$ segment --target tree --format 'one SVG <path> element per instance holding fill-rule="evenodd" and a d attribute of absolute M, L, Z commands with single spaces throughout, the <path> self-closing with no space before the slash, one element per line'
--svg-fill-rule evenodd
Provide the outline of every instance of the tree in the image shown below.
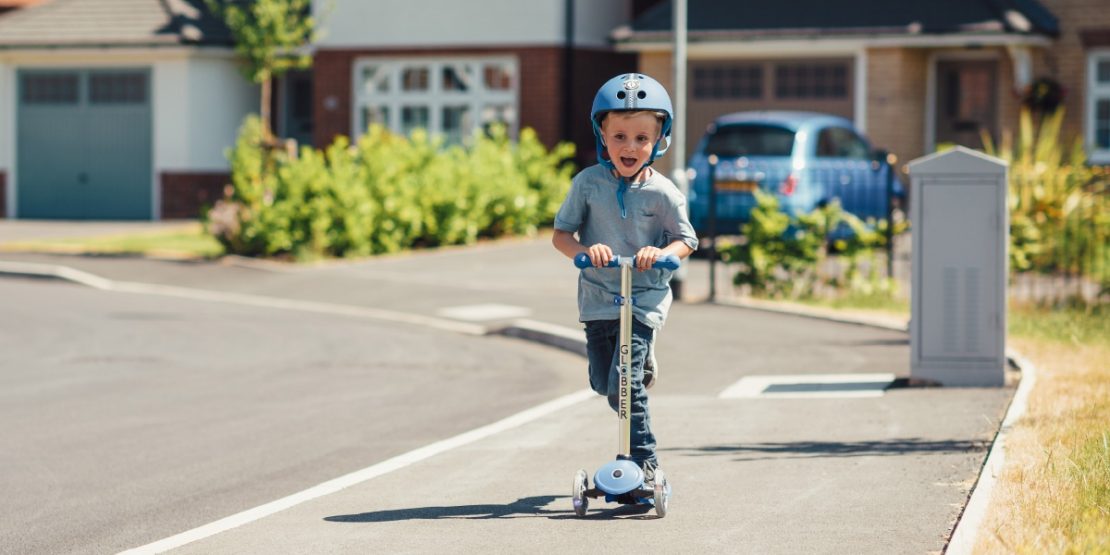
<path fill-rule="evenodd" d="M 311 66 L 311 57 L 303 49 L 315 39 L 316 23 L 311 14 L 311 0 L 205 0 L 209 9 L 224 21 L 231 31 L 235 42 L 235 51 L 247 61 L 243 74 L 251 81 L 261 86 L 260 113 L 266 137 L 272 137 L 272 119 L 270 111 L 273 79 L 292 69 L 302 69 Z"/>

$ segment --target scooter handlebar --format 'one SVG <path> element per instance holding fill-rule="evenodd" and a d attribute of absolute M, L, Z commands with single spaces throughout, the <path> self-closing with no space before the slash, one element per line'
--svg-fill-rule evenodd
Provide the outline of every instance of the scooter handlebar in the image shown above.
<path fill-rule="evenodd" d="M 653 265 L 655 269 L 677 270 L 681 264 L 679 258 L 675 255 L 670 254 L 659 257 Z M 574 263 L 577 268 L 581 269 L 585 269 L 593 266 L 592 261 L 585 252 L 577 254 L 574 258 Z M 619 267 L 622 258 L 634 258 L 628 257 L 614 256 L 606 266 L 612 268 Z"/>

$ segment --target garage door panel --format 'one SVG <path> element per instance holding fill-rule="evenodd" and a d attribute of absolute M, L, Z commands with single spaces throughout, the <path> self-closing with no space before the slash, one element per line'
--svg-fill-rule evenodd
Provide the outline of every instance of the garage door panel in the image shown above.
<path fill-rule="evenodd" d="M 761 110 L 797 110 L 827 113 L 852 119 L 854 115 L 853 85 L 854 59 L 831 57 L 810 59 L 734 59 L 692 60 L 689 65 L 691 77 L 688 81 L 687 132 L 688 152 L 692 152 L 703 135 L 708 125 L 723 115 L 735 112 Z"/>
<path fill-rule="evenodd" d="M 82 212 L 78 179 L 79 167 L 84 161 L 83 110 L 81 103 L 80 74 L 75 72 L 48 71 L 44 72 L 26 72 L 20 75 L 20 108 L 17 125 L 18 163 L 20 184 L 34 184 L 18 188 L 18 213 L 20 217 L 35 218 L 82 218 Z"/>
<path fill-rule="evenodd" d="M 151 114 L 149 98 L 149 70 L 27 70 L 20 72 L 20 102 L 18 114 L 18 216 L 26 218 L 95 219 L 149 219 L 151 215 L 152 149 Z"/>
<path fill-rule="evenodd" d="M 103 218 L 124 219 L 147 216 L 151 207 L 151 191 L 148 185 L 151 179 L 151 169 L 148 161 L 151 157 L 151 136 L 149 124 L 149 112 L 144 109 L 111 108 L 97 110 L 89 117 L 90 127 L 93 131 L 88 145 L 89 159 L 86 166 L 89 182 L 89 191 L 96 194 L 88 200 L 88 209 Z M 136 187 L 140 182 L 144 187 Z"/>

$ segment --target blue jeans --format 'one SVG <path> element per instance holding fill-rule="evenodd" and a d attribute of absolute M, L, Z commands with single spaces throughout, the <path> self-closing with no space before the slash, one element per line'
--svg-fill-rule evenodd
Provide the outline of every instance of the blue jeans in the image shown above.
<path fill-rule="evenodd" d="M 654 336 L 653 329 L 633 318 L 631 353 L 632 386 L 631 413 L 631 459 L 640 465 L 645 460 L 656 463 L 655 453 L 656 441 L 651 428 L 647 392 L 642 383 L 644 362 Z M 598 394 L 607 396 L 610 406 L 616 411 L 618 406 L 619 384 L 619 364 L 620 320 L 600 320 L 585 322 L 590 386 Z"/>

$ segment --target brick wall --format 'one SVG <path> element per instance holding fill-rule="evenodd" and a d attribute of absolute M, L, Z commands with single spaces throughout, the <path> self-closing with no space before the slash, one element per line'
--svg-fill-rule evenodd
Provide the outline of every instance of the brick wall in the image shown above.
<path fill-rule="evenodd" d="M 1067 90 L 1064 106 L 1067 111 L 1062 137 L 1082 136 L 1086 111 L 1087 55 L 1090 50 L 1096 48 L 1110 48 L 1110 11 L 1105 0 L 1042 0 L 1042 4 L 1058 18 L 1061 35 L 1045 56 L 1041 57 L 1035 67 L 1034 77 L 1051 76 L 1058 80 Z"/>
<path fill-rule="evenodd" d="M 162 172 L 160 175 L 162 219 L 190 219 L 199 217 L 201 208 L 206 205 L 210 206 L 223 197 L 223 190 L 230 180 L 229 173 L 213 172 Z"/>
<path fill-rule="evenodd" d="M 995 139 L 1000 139 L 1007 133 L 1016 133 L 1020 117 L 1021 101 L 1022 93 L 1015 86 L 1015 69 L 1013 61 L 1004 49 L 998 49 L 999 60 L 998 69 L 998 90 L 997 94 L 999 119 L 998 128 L 1000 135 Z"/>
<path fill-rule="evenodd" d="M 352 135 L 352 74 L 355 61 L 361 57 L 414 57 L 497 56 L 512 55 L 517 59 L 520 72 L 519 89 L 520 126 L 535 129 L 541 141 L 549 147 L 564 138 L 563 121 L 564 107 L 564 50 L 558 47 L 517 47 L 511 48 L 412 49 L 392 50 L 321 50 L 316 53 L 314 64 L 314 99 L 315 121 L 314 142 L 317 147 L 328 145 L 338 135 Z M 593 136 L 588 123 L 589 106 L 598 86 L 607 78 L 626 68 L 635 69 L 635 56 L 604 51 L 580 49 L 575 51 L 571 130 L 570 134 L 578 146 L 579 159 L 593 161 Z"/>
<path fill-rule="evenodd" d="M 925 110 L 928 51 L 924 49 L 881 48 L 867 50 L 867 134 L 873 145 L 897 154 L 901 164 L 924 154 Z"/>
<path fill-rule="evenodd" d="M 673 97 L 674 84 L 671 53 L 667 52 L 648 52 L 640 55 L 639 60 L 639 71 L 654 78 L 662 84 Z M 673 152 L 665 155 L 656 162 L 653 167 L 669 177 L 676 165 L 673 161 Z M 687 125 L 687 133 L 691 133 L 691 127 Z M 687 152 L 688 156 L 692 147 L 688 147 Z"/>
<path fill-rule="evenodd" d="M 596 144 L 589 118 L 593 100 L 599 88 L 609 79 L 617 75 L 638 70 L 637 65 L 637 57 L 634 55 L 597 50 L 593 51 L 580 50 L 575 53 L 574 68 L 574 88 L 571 112 L 572 138 L 578 146 L 576 161 L 581 168 L 597 163 Z"/>

